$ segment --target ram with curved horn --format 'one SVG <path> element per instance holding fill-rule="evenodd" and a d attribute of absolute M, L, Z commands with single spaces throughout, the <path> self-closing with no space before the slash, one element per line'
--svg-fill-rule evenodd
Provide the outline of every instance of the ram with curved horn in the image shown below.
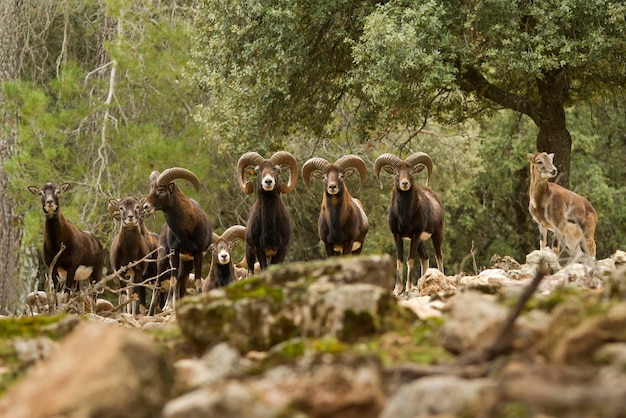
<path fill-rule="evenodd" d="M 255 152 L 248 152 L 242 155 L 238 161 L 237 168 L 237 178 L 240 189 L 246 194 L 252 194 L 255 186 L 246 178 L 248 168 L 253 167 L 256 178 L 257 198 L 250 211 L 246 227 L 246 260 L 250 275 L 258 258 L 261 271 L 271 264 L 276 264 L 282 262 L 286 255 L 292 230 L 291 218 L 288 210 L 282 199 L 281 194 L 289 194 L 294 190 L 298 175 L 297 161 L 291 153 L 284 151 L 277 151 L 268 160 Z M 287 184 L 279 182 L 279 175 L 289 170 L 289 177 Z"/>
<path fill-rule="evenodd" d="M 209 290 L 225 286 L 239 279 L 235 265 L 232 259 L 232 252 L 235 247 L 245 240 L 245 227 L 240 225 L 233 225 L 225 230 L 221 236 L 213 232 L 213 242 L 209 247 L 212 254 L 212 260 L 209 273 L 203 283 L 203 292 L 208 292 Z"/>
<path fill-rule="evenodd" d="M 433 164 L 431 157 L 427 154 L 422 152 L 416 152 L 404 160 L 392 154 L 383 154 L 376 159 L 374 166 L 375 174 L 382 190 L 382 183 L 379 176 L 381 168 L 396 178 L 392 191 L 388 217 L 389 225 L 395 241 L 397 260 L 397 272 L 394 293 L 400 293 L 403 289 L 404 237 L 410 240 L 410 248 L 407 263 L 407 275 L 404 290 L 409 293 L 413 287 L 414 263 L 416 255 L 420 257 L 421 273 L 420 277 L 425 273 L 429 266 L 429 260 L 423 242 L 431 237 L 435 249 L 437 266 L 440 271 L 444 271 L 442 251 L 442 244 L 444 236 L 444 206 L 436 193 L 425 187 L 419 187 L 412 176 L 427 167 L 428 174 L 426 184 L 427 186 L 432 172 Z"/>
<path fill-rule="evenodd" d="M 156 210 L 161 210 L 164 214 L 167 227 L 162 229 L 160 240 L 163 246 L 171 251 L 170 263 L 171 271 L 169 277 L 164 277 L 164 265 L 160 263 L 156 287 L 152 299 L 149 314 L 153 315 L 160 304 L 161 292 L 167 289 L 168 295 L 165 309 L 170 307 L 174 308 L 177 299 L 182 298 L 186 292 L 186 285 L 189 275 L 193 269 L 196 279 L 196 286 L 199 290 L 202 274 L 202 261 L 203 255 L 211 243 L 213 230 L 212 224 L 207 215 L 197 202 L 185 195 L 179 187 L 175 184 L 173 180 L 182 179 L 189 181 L 198 192 L 200 184 L 198 179 L 194 173 L 184 168 L 174 167 L 161 172 L 153 171 L 149 177 L 151 189 L 149 195 L 144 199 L 143 208 L 148 216 Z"/>
<path fill-rule="evenodd" d="M 315 157 L 308 160 L 302 167 L 302 175 L 307 191 L 313 195 L 310 189 L 309 183 L 311 175 L 324 181 L 324 191 L 318 223 L 318 230 L 319 236 L 324 245 L 327 256 L 357 254 L 361 253 L 366 235 L 369 229 L 368 219 L 361 201 L 351 196 L 345 180 L 354 174 L 355 170 L 359 172 L 361 188 L 365 182 L 367 170 L 364 162 L 359 156 L 351 154 L 341 157 L 333 164 L 321 157 Z"/>

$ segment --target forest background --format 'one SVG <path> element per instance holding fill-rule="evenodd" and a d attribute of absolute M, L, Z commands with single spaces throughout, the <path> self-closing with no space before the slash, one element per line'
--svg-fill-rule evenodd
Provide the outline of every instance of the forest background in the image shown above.
<path fill-rule="evenodd" d="M 108 199 L 148 193 L 150 172 L 178 165 L 192 170 L 202 182 L 200 193 L 183 183 L 179 185 L 207 211 L 218 232 L 233 224 L 245 224 L 254 196 L 245 196 L 236 186 L 235 167 L 240 154 L 253 150 L 267 157 L 277 150 L 291 151 L 302 165 L 309 157 L 320 156 L 332 161 L 349 152 L 361 156 L 370 168 L 378 155 L 389 151 L 404 158 L 414 151 L 425 151 L 433 157 L 435 169 L 429 186 L 441 196 L 446 209 L 444 260 L 447 275 L 485 269 L 494 254 L 511 256 L 520 261 L 539 244 L 538 230 L 528 212 L 529 169 L 526 154 L 537 150 L 555 152 L 560 182 L 588 198 L 598 211 L 597 247 L 601 259 L 624 247 L 625 220 L 626 76 L 626 5 L 617 0 L 517 0 L 386 1 L 176 0 L 3 0 L 0 10 L 0 164 L 0 314 L 22 313 L 24 295 L 39 286 L 44 271 L 39 256 L 44 221 L 39 200 L 27 192 L 27 186 L 69 182 L 73 185 L 61 198 L 63 212 L 76 224 L 97 234 L 107 249 L 118 227 L 107 215 Z M 316 231 L 322 183 L 313 183 L 315 198 L 307 194 L 300 179 L 294 194 L 283 197 L 292 214 L 294 229 L 287 260 L 308 260 L 325 257 Z M 358 175 L 348 180 L 350 191 L 364 202 L 371 225 L 363 253 L 396 253 L 386 220 L 392 179 L 382 172 L 382 189 L 370 169 L 364 188 L 358 190 Z M 158 232 L 163 222 L 162 213 L 146 221 L 150 229 Z"/>

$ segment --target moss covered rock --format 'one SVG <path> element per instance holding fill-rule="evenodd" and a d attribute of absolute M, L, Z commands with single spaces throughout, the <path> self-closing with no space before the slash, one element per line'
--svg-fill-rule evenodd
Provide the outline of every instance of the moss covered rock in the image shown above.
<path fill-rule="evenodd" d="M 316 337 L 329 336 L 349 341 L 364 335 L 371 335 L 383 329 L 386 314 L 396 306 L 396 301 L 391 292 L 393 281 L 393 265 L 390 257 L 385 256 L 336 258 L 320 261 L 279 265 L 269 269 L 257 277 L 246 279 L 202 295 L 184 298 L 177 307 L 178 324 L 183 332 L 201 351 L 222 341 L 227 341 L 242 351 L 257 350 L 266 350 L 279 343 L 295 337 Z"/>

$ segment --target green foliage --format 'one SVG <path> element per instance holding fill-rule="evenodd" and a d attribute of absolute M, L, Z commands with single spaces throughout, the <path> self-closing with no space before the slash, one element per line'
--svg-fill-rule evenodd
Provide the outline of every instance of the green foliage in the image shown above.
<path fill-rule="evenodd" d="M 485 0 L 477 2 L 453 1 L 390 1 L 367 17 L 364 33 L 354 49 L 357 79 L 363 83 L 365 91 L 376 100 L 384 102 L 386 109 L 394 106 L 412 113 L 411 107 L 426 109 L 433 107 L 436 116 L 446 109 L 456 113 L 454 107 L 460 106 L 472 111 L 472 103 L 453 98 L 463 71 L 468 66 L 476 68 L 495 85 L 520 96 L 538 100 L 536 86 L 530 80 L 543 78 L 545 72 L 566 67 L 576 90 L 575 99 L 587 97 L 602 84 L 626 77 L 624 68 L 614 69 L 612 63 L 621 61 L 620 55 L 625 43 L 623 23 L 626 9 L 622 2 L 610 1 L 561 0 L 517 3 L 504 0 Z M 478 91 L 477 99 L 484 94 Z M 601 77 L 602 72 L 610 78 Z"/>
<path fill-rule="evenodd" d="M 526 155 L 532 148 L 535 130 L 528 119 L 519 117 L 511 112 L 504 112 L 481 122 L 480 139 L 477 152 L 482 158 L 481 164 L 482 170 L 467 183 L 467 187 L 462 191 L 456 191 L 462 196 L 467 196 L 458 205 L 450 208 L 450 239 L 456 239 L 456 244 L 470 253 L 469 248 L 476 266 L 469 266 L 469 259 L 457 258 L 462 264 L 457 269 L 474 273 L 476 268 L 480 270 L 489 266 L 488 262 L 493 254 L 509 255 L 523 263 L 526 254 L 532 250 L 537 229 L 528 212 L 528 198 L 529 172 Z"/>
<path fill-rule="evenodd" d="M 280 138 L 286 134 L 306 131 L 320 133 L 324 131 L 334 109 L 341 98 L 351 64 L 350 39 L 355 39 L 361 29 L 363 16 L 373 8 L 373 2 L 325 1 L 312 2 L 264 1 L 249 2 L 245 1 L 226 2 L 211 0 L 203 0 L 196 21 L 200 31 L 192 67 L 194 79 L 212 98 L 201 107 L 197 116 L 205 125 L 211 136 L 217 136 L 226 142 L 228 149 L 241 153 L 252 147 L 265 151 L 280 145 Z"/>
<path fill-rule="evenodd" d="M 466 68 L 474 68 L 498 89 L 516 95 L 518 99 L 540 101 L 534 80 L 543 79 L 546 72 L 566 67 L 571 81 L 570 99 L 577 100 L 590 97 L 603 86 L 620 85 L 626 77 L 623 64 L 617 67 L 612 63 L 621 62 L 625 41 L 623 25 L 626 9 L 621 2 L 607 0 L 589 1 L 579 0 L 512 3 L 506 0 L 460 1 L 390 1 L 376 7 L 370 2 L 260 2 L 203 0 L 196 21 L 200 32 L 192 68 L 194 80 L 211 95 L 211 100 L 203 105 L 197 116 L 210 131 L 248 146 L 253 142 L 258 147 L 260 137 L 271 146 L 274 138 L 308 129 L 317 134 L 324 132 L 333 114 L 345 98 L 355 103 L 355 132 L 366 132 L 371 126 L 401 123 L 419 127 L 430 116 L 446 122 L 464 119 L 493 104 L 484 100 L 484 91 L 464 95 Z"/>
<path fill-rule="evenodd" d="M 360 87 L 365 95 L 383 111 L 381 119 L 398 119 L 410 125 L 418 125 L 429 116 L 429 112 L 445 119 L 450 110 L 461 109 L 463 103 L 454 84 L 457 77 L 455 36 L 457 21 L 450 19 L 447 7 L 458 7 L 458 2 L 446 2 L 444 7 L 436 1 L 423 2 L 390 2 L 379 8 L 368 16 L 365 23 L 363 34 L 354 47 L 353 54 L 355 67 L 352 73 L 352 83 Z"/>
<path fill-rule="evenodd" d="M 588 199 L 592 203 L 598 214 L 598 224 L 595 237 L 599 257 L 607 256 L 624 247 L 623 238 L 626 234 L 626 193 L 622 180 L 626 174 L 626 168 L 619 157 L 626 152 L 626 125 L 623 118 L 626 102 L 623 97 L 616 96 L 595 101 L 587 106 L 581 106 L 571 109 L 568 116 L 572 122 L 572 135 L 575 139 L 573 156 L 571 188 Z"/>

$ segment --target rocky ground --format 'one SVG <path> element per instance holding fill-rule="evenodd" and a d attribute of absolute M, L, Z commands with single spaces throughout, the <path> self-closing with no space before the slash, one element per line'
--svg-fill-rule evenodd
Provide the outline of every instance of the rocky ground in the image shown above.
<path fill-rule="evenodd" d="M 475 276 L 446 276 L 431 268 L 412 293 L 392 294 L 395 261 L 387 256 L 344 258 L 276 266 L 260 275 L 202 295 L 185 297 L 174 310 L 150 317 L 101 311 L 97 314 L 38 315 L 0 320 L 0 417 L 287 417 L 613 417 L 626 416 L 626 256 L 621 251 L 604 260 L 569 263 L 562 267 L 552 251 L 538 251 L 530 254 L 522 265 L 509 258 L 493 257 L 491 267 Z"/>

